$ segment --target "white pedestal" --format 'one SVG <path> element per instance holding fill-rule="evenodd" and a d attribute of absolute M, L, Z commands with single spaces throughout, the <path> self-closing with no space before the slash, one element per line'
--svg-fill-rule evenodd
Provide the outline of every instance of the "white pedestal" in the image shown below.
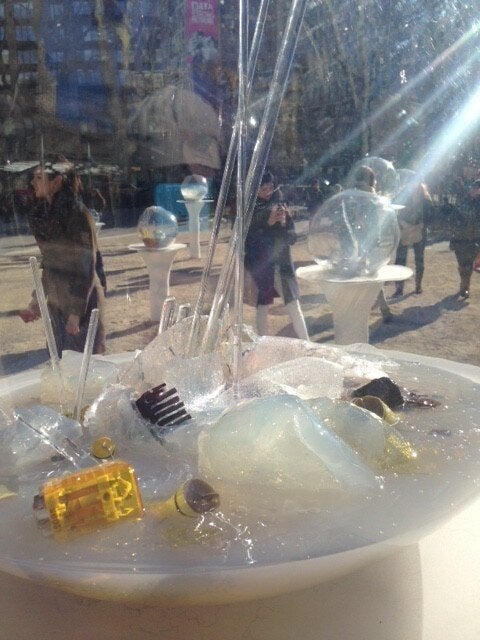
<path fill-rule="evenodd" d="M 205 204 L 212 202 L 214 200 L 179 200 L 178 202 L 185 204 L 189 218 L 189 236 L 190 258 L 201 258 L 200 237 L 200 214 Z"/>
<path fill-rule="evenodd" d="M 180 250 L 186 248 L 187 244 L 175 243 L 163 248 L 148 248 L 142 243 L 129 245 L 129 249 L 140 253 L 146 265 L 149 276 L 150 308 L 151 317 L 152 321 L 159 321 L 164 301 L 170 294 L 169 285 L 170 272 L 176 253 Z"/>
<path fill-rule="evenodd" d="M 321 283 L 322 289 L 332 309 L 334 327 L 335 343 L 340 344 L 369 343 L 369 315 L 384 282 L 389 281 L 402 281 L 408 279 L 414 274 L 411 268 L 397 265 L 387 265 L 381 268 L 374 277 L 360 277 L 344 280 L 330 277 L 322 265 L 310 265 L 296 269 L 297 277 L 304 279 Z"/>

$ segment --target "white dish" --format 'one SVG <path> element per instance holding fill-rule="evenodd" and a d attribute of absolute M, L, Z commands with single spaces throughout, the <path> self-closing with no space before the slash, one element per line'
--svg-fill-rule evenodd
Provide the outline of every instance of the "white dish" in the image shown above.
<path fill-rule="evenodd" d="M 437 468 L 430 474 L 419 477 L 408 475 L 389 480 L 388 491 L 381 499 L 362 503 L 345 514 L 316 515 L 273 529 L 263 538 L 256 532 L 247 562 L 247 553 L 218 554 L 211 548 L 190 550 L 180 545 L 164 554 L 164 542 L 142 546 L 141 537 L 145 530 L 143 523 L 129 523 L 83 538 L 78 542 L 61 544 L 45 537 L 34 527 L 30 496 L 24 497 L 19 510 L 18 499 L 2 501 L 0 525 L 0 569 L 15 575 L 55 586 L 84 596 L 109 600 L 176 605 L 232 602 L 273 596 L 309 587 L 345 573 L 419 539 L 453 516 L 478 495 L 480 483 L 480 413 L 478 409 L 480 370 L 471 366 L 395 352 L 381 352 L 363 345 L 367 359 L 392 361 L 392 378 L 410 389 L 439 399 L 443 405 L 437 409 L 415 409 L 404 416 L 404 428 L 411 431 L 416 446 L 433 443 L 441 449 L 441 459 Z M 0 386 L 0 397 L 17 393 L 21 397 L 35 397 L 38 393 L 39 375 L 38 371 L 7 379 Z M 415 433 L 412 425 L 417 424 L 421 415 L 422 426 Z"/>

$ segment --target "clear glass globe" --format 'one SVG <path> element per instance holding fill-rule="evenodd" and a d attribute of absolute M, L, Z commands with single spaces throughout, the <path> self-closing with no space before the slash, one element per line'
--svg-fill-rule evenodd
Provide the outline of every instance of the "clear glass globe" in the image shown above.
<path fill-rule="evenodd" d="M 185 178 L 180 187 L 182 196 L 185 200 L 196 201 L 204 199 L 208 193 L 208 180 L 203 176 L 195 174 Z"/>
<path fill-rule="evenodd" d="M 153 248 L 164 248 L 175 242 L 178 232 L 178 225 L 176 217 L 170 212 L 159 206 L 151 206 L 144 210 L 139 219 L 137 227 L 140 237 L 144 241 L 145 246 Z"/>
<path fill-rule="evenodd" d="M 360 166 L 368 166 L 375 173 L 375 189 L 377 193 L 386 196 L 391 195 L 396 191 L 397 177 L 395 168 L 392 162 L 380 157 L 374 156 L 367 156 L 356 162 L 349 174 L 347 180 L 347 187 L 355 187 L 355 177 Z"/>
<path fill-rule="evenodd" d="M 407 200 L 410 195 L 418 188 L 419 182 L 417 175 L 414 171 L 406 168 L 396 170 L 397 181 L 396 179 L 396 190 L 394 196 L 394 200 L 400 204 Z"/>
<path fill-rule="evenodd" d="M 348 189 L 327 200 L 311 219 L 308 237 L 308 250 L 316 261 L 324 266 L 327 272 L 334 277 L 349 279 L 355 277 L 374 277 L 380 267 L 387 264 L 393 256 L 399 241 L 399 231 L 396 212 L 397 207 L 391 204 L 389 200 L 376 194 L 354 189 Z"/>

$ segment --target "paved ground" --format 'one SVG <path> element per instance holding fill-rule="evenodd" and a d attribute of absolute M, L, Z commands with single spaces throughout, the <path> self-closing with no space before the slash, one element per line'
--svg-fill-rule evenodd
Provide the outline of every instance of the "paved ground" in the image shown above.
<path fill-rule="evenodd" d="M 457 298 L 458 282 L 455 258 L 445 241 L 427 246 L 424 294 L 413 295 L 413 281 L 406 282 L 405 296 L 392 302 L 393 322 L 383 323 L 379 312 L 374 310 L 370 318 L 370 343 L 382 348 L 407 351 L 480 365 L 480 353 L 477 335 L 480 316 L 480 274 L 473 274 L 471 296 L 467 302 Z M 107 312 L 107 348 L 110 353 L 141 349 L 156 335 L 158 326 L 149 319 L 148 275 L 141 256 L 128 250 L 128 245 L 139 241 L 135 229 L 103 229 L 99 238 L 107 272 L 108 283 Z M 32 277 L 28 263 L 28 256 L 39 254 L 31 235 L 0 237 L 0 267 L 2 274 L 0 305 L 0 373 L 13 373 L 44 362 L 47 356 L 41 322 L 26 325 L 17 317 L 17 311 L 28 303 L 32 286 Z M 190 259 L 188 249 L 178 252 L 171 274 L 171 292 L 179 303 L 195 303 L 208 242 L 208 231 L 202 234 L 202 260 Z M 301 281 L 301 302 L 311 339 L 317 342 L 331 342 L 333 338 L 332 316 L 328 305 L 315 284 Z M 271 333 L 288 336 L 293 335 L 289 318 L 279 304 L 274 306 L 271 316 Z M 300 239 L 293 249 L 296 266 L 312 264 L 306 245 L 306 222 L 298 224 Z M 218 273 L 229 241 L 230 227 L 223 225 L 215 257 L 214 278 Z M 244 305 L 244 321 L 253 324 L 254 310 Z M 184 228 L 178 236 L 178 242 L 189 242 Z M 387 297 L 393 293 L 395 287 L 388 283 L 385 288 Z"/>

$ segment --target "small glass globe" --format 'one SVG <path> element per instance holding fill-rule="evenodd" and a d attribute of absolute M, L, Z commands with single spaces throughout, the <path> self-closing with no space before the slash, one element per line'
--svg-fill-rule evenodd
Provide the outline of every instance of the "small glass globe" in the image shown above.
<path fill-rule="evenodd" d="M 208 193 L 208 180 L 203 176 L 195 174 L 185 178 L 180 187 L 183 198 L 190 201 L 199 201 L 205 198 Z"/>
<path fill-rule="evenodd" d="M 178 233 L 178 225 L 176 217 L 171 213 L 162 207 L 158 206 L 150 206 L 144 210 L 139 219 L 137 227 L 140 236 L 146 247 L 153 248 L 164 248 L 174 243 Z"/>
<path fill-rule="evenodd" d="M 358 170 L 362 166 L 367 166 L 371 168 L 375 175 L 375 188 L 376 192 L 382 195 L 391 195 L 396 191 L 397 177 L 395 168 L 392 162 L 380 157 L 374 156 L 367 156 L 355 163 L 347 179 L 347 186 L 351 187 L 355 187 L 355 176 Z"/>
<path fill-rule="evenodd" d="M 374 277 L 379 268 L 389 263 L 393 256 L 399 242 L 399 231 L 396 212 L 397 207 L 384 197 L 357 189 L 348 189 L 327 200 L 311 219 L 308 237 L 308 249 L 316 262 L 323 265 L 327 273 L 333 277 L 347 279 L 358 277 Z"/>

